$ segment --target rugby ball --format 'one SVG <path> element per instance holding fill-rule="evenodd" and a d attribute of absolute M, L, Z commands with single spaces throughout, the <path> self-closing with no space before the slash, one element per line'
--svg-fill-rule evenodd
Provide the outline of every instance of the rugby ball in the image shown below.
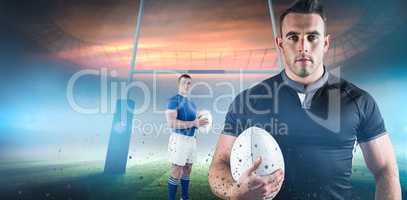
<path fill-rule="evenodd" d="M 198 113 L 198 119 L 199 119 L 203 118 L 208 120 L 208 124 L 200 127 L 198 129 L 200 133 L 204 133 L 205 134 L 210 132 L 208 131 L 210 131 L 212 127 L 213 119 L 211 114 L 210 111 L 206 110 L 200 110 Z"/>
<path fill-rule="evenodd" d="M 271 134 L 265 130 L 261 128 L 255 127 L 250 127 L 238 136 L 233 145 L 231 153 L 230 161 L 231 173 L 235 181 L 238 181 L 240 177 L 247 169 L 251 167 L 256 160 L 260 157 L 262 158 L 262 161 L 255 174 L 263 176 L 272 174 L 275 171 L 280 168 L 284 171 L 284 159 L 280 148 L 278 144 Z"/>

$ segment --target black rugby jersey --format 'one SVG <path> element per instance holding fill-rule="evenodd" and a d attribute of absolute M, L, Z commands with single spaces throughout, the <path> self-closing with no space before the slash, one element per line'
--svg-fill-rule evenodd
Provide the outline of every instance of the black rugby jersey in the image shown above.
<path fill-rule="evenodd" d="M 300 88 L 288 80 L 283 70 L 281 73 L 262 82 L 240 93 L 231 104 L 225 119 L 223 134 L 237 136 L 250 126 L 257 126 L 266 130 L 276 139 L 282 151 L 285 162 L 285 179 L 281 190 L 275 199 L 325 199 L 346 200 L 351 199 L 351 173 L 353 153 L 356 141 L 360 143 L 368 141 L 385 134 L 385 126 L 378 108 L 373 98 L 366 92 L 346 81 L 325 72 L 323 77 L 313 85 L 307 86 L 311 92 L 307 94 L 312 97 L 300 98 L 302 92 L 306 92 L 307 88 Z M 304 103 L 306 98 L 309 102 Z"/>

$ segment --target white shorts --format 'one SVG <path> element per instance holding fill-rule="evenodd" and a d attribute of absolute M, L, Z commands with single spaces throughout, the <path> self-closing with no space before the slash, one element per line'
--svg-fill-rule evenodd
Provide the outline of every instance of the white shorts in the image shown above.
<path fill-rule="evenodd" d="M 168 147 L 169 157 L 169 161 L 173 164 L 175 164 L 179 166 L 184 166 L 188 163 L 189 164 L 196 162 L 196 139 L 194 136 L 190 136 L 182 135 L 174 132 L 170 135 Z"/>

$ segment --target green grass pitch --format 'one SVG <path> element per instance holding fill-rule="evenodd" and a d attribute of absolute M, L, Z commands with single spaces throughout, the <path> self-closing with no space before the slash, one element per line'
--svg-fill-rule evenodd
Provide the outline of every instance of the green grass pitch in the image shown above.
<path fill-rule="evenodd" d="M 9 164 L 8 167 L 0 166 L 0 173 L 2 177 L 0 181 L 0 199 L 31 199 L 35 200 L 39 199 L 90 200 L 108 200 L 112 199 L 119 200 L 148 200 L 167 199 L 167 179 L 169 175 L 169 163 L 165 161 L 155 161 L 142 164 L 136 164 L 128 168 L 125 175 L 103 175 L 103 162 L 86 162 L 70 164 L 50 164 L 38 162 L 34 163 L 29 162 L 16 164 Z M 353 199 L 374 199 L 374 179 L 363 164 L 358 162 L 354 163 L 352 180 L 353 184 Z M 191 177 L 191 186 L 190 195 L 192 200 L 207 200 L 218 199 L 210 190 L 207 179 L 208 163 L 194 165 Z M 406 188 L 407 173 L 405 172 L 406 166 L 398 166 L 405 171 L 400 172 L 402 186 L 405 194 Z"/>

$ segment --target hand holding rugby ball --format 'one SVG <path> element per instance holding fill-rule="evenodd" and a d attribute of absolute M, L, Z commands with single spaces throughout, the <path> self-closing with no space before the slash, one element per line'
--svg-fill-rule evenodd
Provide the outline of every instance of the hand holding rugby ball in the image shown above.
<path fill-rule="evenodd" d="M 209 123 L 203 126 L 198 127 L 199 133 L 209 133 L 210 129 L 211 131 L 213 121 L 212 121 L 213 119 L 211 113 L 207 110 L 202 110 L 198 112 L 198 119 L 207 119 L 208 122 Z"/>
<path fill-rule="evenodd" d="M 232 176 L 235 181 L 238 181 L 242 174 L 252 167 L 255 161 L 261 156 L 262 161 L 256 170 L 256 174 L 261 176 L 265 176 L 270 175 L 277 170 L 281 168 L 284 172 L 284 159 L 282 153 L 278 144 L 272 136 L 268 132 L 263 129 L 256 127 L 252 127 L 247 129 L 237 137 L 232 148 L 230 160 L 231 172 Z"/>

